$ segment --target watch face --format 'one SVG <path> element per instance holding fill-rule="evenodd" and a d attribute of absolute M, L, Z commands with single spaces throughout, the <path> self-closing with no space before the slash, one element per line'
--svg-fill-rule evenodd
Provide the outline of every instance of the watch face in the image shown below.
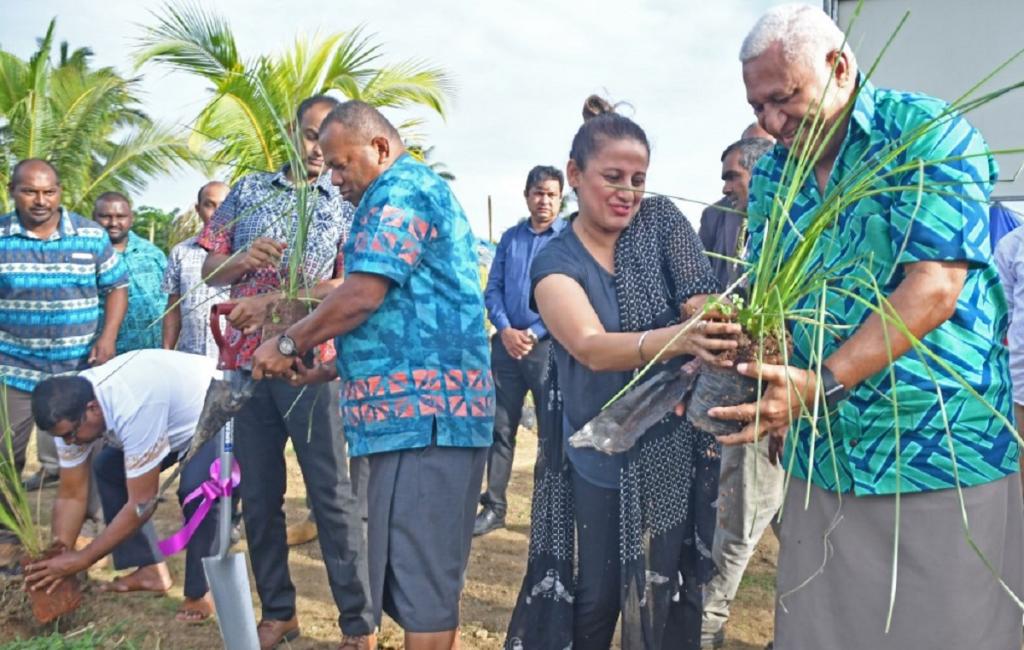
<path fill-rule="evenodd" d="M 295 355 L 295 343 L 290 337 L 283 335 L 279 338 L 278 345 L 279 352 L 283 355 L 290 356 Z"/>

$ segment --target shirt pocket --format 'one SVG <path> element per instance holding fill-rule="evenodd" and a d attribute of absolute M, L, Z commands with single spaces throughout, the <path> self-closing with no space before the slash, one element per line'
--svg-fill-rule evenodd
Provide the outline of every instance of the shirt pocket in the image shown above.
<path fill-rule="evenodd" d="M 95 294 L 96 280 L 96 255 L 87 251 L 73 251 L 65 254 L 63 259 L 64 271 L 62 275 L 66 276 L 67 286 L 84 287 L 92 287 Z"/>

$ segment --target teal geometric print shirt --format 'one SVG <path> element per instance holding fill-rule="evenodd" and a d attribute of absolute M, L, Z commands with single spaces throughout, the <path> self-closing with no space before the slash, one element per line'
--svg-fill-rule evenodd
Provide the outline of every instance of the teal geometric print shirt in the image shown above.
<path fill-rule="evenodd" d="M 816 244 L 809 269 L 832 278 L 830 284 L 851 292 L 852 297 L 828 290 L 824 312 L 830 325 L 821 359 L 827 359 L 873 312 L 856 298 L 878 305 L 875 280 L 882 295 L 890 295 L 904 278 L 904 265 L 922 261 L 963 261 L 970 268 L 953 316 L 923 338 L 923 343 L 942 363 L 912 349 L 893 363 L 894 384 L 887 369 L 857 385 L 826 426 L 824 417 L 819 418 L 817 436 L 804 419 L 788 435 L 784 461 L 793 474 L 825 489 L 862 495 L 922 492 L 955 487 L 954 464 L 962 487 L 984 484 L 1017 471 L 1018 447 L 1011 433 L 993 414 L 993 410 L 1012 419 L 1007 349 L 1001 344 L 1007 325 L 1007 307 L 992 258 L 988 229 L 988 198 L 998 170 L 980 133 L 942 101 L 923 95 L 882 89 L 862 80 L 842 145 L 824 194 L 865 173 L 865 161 L 880 161 L 907 140 L 914 143 L 872 174 L 872 188 L 884 190 L 849 205 Z M 766 222 L 788 152 L 778 145 L 753 170 L 749 204 L 750 260 L 756 260 L 764 240 Z M 824 202 L 812 172 L 798 192 L 783 239 L 784 250 L 790 250 Z M 794 351 L 791 366 L 813 367 L 814 328 L 790 322 Z M 820 304 L 820 295 L 807 297 L 797 308 L 812 311 Z M 924 166 L 893 174 L 889 171 L 911 162 Z M 910 135 L 925 126 L 927 132 L 919 138 Z M 923 172 L 924 192 L 917 190 Z"/>
<path fill-rule="evenodd" d="M 356 329 L 336 339 L 338 372 L 342 383 L 342 415 L 350 453 L 355 456 L 438 445 L 444 447 L 489 447 L 492 439 L 494 394 L 475 239 L 466 216 L 446 182 L 426 166 L 404 153 L 366 189 L 357 209 L 344 251 L 345 274 L 366 273 L 387 277 L 393 283 L 376 311 Z"/>
<path fill-rule="evenodd" d="M 161 288 L 162 279 L 167 265 L 167 258 L 162 250 L 143 237 L 129 231 L 126 249 L 118 255 L 123 260 L 128 276 L 128 307 L 120 328 L 116 342 L 116 354 L 141 349 L 160 349 L 162 345 L 162 317 L 166 307 L 167 299 Z"/>

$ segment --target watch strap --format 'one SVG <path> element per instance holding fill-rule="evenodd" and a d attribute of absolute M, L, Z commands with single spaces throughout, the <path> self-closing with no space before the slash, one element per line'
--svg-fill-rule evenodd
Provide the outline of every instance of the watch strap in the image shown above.
<path fill-rule="evenodd" d="M 843 384 L 838 381 L 830 369 L 823 365 L 819 374 L 819 384 L 825 404 L 829 411 L 836 410 L 841 402 L 845 401 L 849 396 L 849 391 Z"/>

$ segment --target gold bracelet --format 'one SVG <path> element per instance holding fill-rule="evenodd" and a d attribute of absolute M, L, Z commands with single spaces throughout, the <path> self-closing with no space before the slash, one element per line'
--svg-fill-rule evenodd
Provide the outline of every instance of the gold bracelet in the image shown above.
<path fill-rule="evenodd" d="M 642 347 L 646 337 L 650 334 L 651 330 L 647 330 L 642 333 L 639 337 L 637 347 L 641 363 L 646 364 L 647 362 Z"/>

